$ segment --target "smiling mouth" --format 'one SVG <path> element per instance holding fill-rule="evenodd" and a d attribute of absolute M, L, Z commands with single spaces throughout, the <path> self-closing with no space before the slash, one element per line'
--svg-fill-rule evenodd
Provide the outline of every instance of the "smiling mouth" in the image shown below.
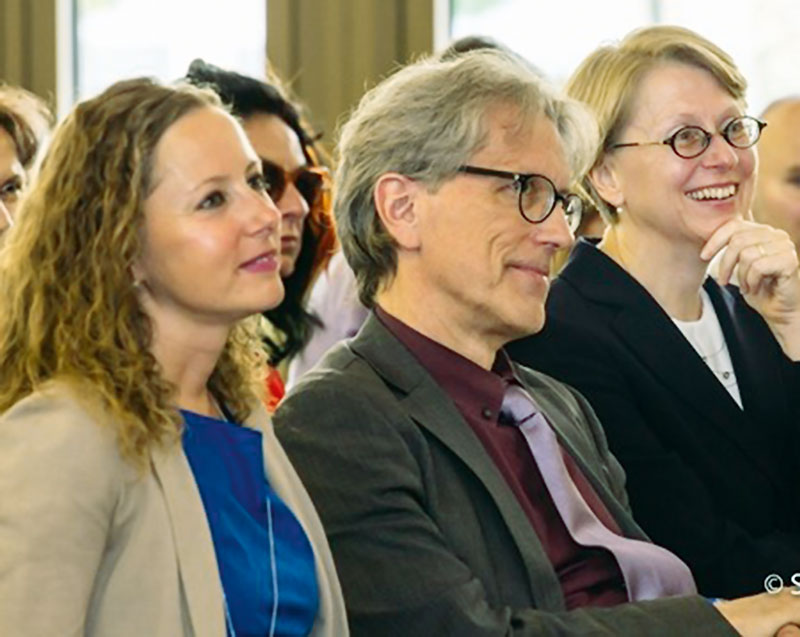
<path fill-rule="evenodd" d="M 239 267 L 246 270 L 255 269 L 255 270 L 268 269 L 276 264 L 277 255 L 277 251 L 269 251 L 260 255 L 241 264 Z"/>
<path fill-rule="evenodd" d="M 695 190 L 686 193 L 686 196 L 696 201 L 706 201 L 710 200 L 715 201 L 725 200 L 735 196 L 738 191 L 738 184 L 730 184 L 726 186 L 716 187 L 708 187 Z"/>
<path fill-rule="evenodd" d="M 550 273 L 548 268 L 541 267 L 536 265 L 519 263 L 512 263 L 508 265 L 513 269 L 532 275 L 537 275 L 545 280 L 549 279 Z"/>

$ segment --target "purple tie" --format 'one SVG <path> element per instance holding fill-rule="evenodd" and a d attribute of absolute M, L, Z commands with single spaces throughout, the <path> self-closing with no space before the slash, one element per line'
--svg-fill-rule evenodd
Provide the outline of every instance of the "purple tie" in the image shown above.
<path fill-rule="evenodd" d="M 626 538 L 613 532 L 600 521 L 585 501 L 568 472 L 562 456 L 561 448 L 551 427 L 529 393 L 516 384 L 508 384 L 500 412 L 512 419 L 522 432 L 556 507 L 573 539 L 582 546 L 605 548 L 613 554 L 623 574 L 630 602 L 671 596 L 695 594 L 696 589 L 690 569 L 674 554 L 649 542 Z"/>

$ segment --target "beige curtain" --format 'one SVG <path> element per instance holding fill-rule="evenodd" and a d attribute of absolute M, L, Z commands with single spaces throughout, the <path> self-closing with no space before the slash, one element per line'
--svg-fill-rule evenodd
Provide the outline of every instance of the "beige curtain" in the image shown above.
<path fill-rule="evenodd" d="M 437 29 L 446 28 L 448 0 L 268 0 L 267 8 L 268 22 L 267 48 L 270 61 L 280 76 L 288 81 L 293 91 L 308 107 L 313 125 L 324 134 L 323 142 L 329 149 L 333 147 L 336 125 L 357 102 L 364 92 L 399 65 L 434 50 L 434 43 L 439 39 Z"/>
<path fill-rule="evenodd" d="M 60 93 L 64 94 L 64 88 L 59 86 L 59 79 L 69 82 L 70 78 L 58 78 L 59 43 L 64 44 L 63 39 L 57 37 L 57 25 L 60 13 L 70 4 L 64 0 L 0 0 L 0 79 L 8 83 L 19 85 L 45 98 L 54 106 Z M 65 37 L 69 38 L 70 29 L 64 29 Z M 71 60 L 65 60 L 66 64 L 71 68 Z M 72 98 L 67 89 L 66 100 Z"/>
<path fill-rule="evenodd" d="M 373 85 L 398 65 L 434 50 L 434 45 L 446 39 L 449 0 L 263 0 L 267 2 L 268 24 L 268 56 L 281 77 L 289 81 L 293 91 L 309 108 L 314 126 L 323 133 L 326 145 L 332 148 L 336 124 L 358 101 L 365 89 Z M 0 79 L 26 88 L 48 99 L 63 114 L 72 104 L 72 53 L 71 0 L 0 0 Z"/>

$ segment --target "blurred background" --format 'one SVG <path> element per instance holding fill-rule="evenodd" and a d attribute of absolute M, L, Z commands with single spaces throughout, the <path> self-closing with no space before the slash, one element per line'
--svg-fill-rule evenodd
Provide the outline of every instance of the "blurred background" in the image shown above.
<path fill-rule="evenodd" d="M 699 32 L 729 52 L 750 81 L 750 112 L 759 113 L 772 99 L 800 92 L 797 62 L 800 58 L 800 4 L 789 0 L 514 0 L 0 0 L 0 79 L 19 84 L 49 99 L 61 116 L 77 100 L 91 96 L 120 78 L 147 74 L 169 82 L 184 74 L 190 61 L 198 56 L 217 65 L 261 77 L 268 61 L 310 111 L 313 123 L 331 147 L 336 125 L 369 86 L 407 60 L 444 48 L 452 39 L 471 34 L 488 35 L 520 52 L 554 81 L 561 84 L 580 60 L 597 45 L 618 39 L 633 28 L 656 23 L 681 24 Z"/>

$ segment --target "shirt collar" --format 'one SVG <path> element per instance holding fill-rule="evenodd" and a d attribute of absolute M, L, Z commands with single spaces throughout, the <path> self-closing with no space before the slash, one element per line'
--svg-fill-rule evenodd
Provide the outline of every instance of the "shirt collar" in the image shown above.
<path fill-rule="evenodd" d="M 393 316 L 377 305 L 374 311 L 378 319 L 418 360 L 455 404 L 461 413 L 469 418 L 497 421 L 506 387 L 511 382 L 522 385 L 512 363 L 504 349 L 498 350 L 491 370 L 486 370 L 465 357 L 424 335 Z"/>

